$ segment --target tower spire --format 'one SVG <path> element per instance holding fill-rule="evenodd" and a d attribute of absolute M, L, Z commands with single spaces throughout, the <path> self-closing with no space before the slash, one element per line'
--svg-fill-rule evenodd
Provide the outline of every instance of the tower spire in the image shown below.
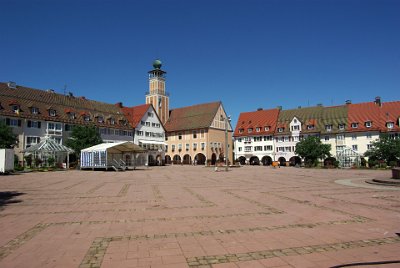
<path fill-rule="evenodd" d="M 166 72 L 161 69 L 163 63 L 157 58 L 153 63 L 153 70 L 148 72 L 149 76 L 149 90 L 146 96 L 146 104 L 152 104 L 158 115 L 162 123 L 165 124 L 169 117 L 169 95 L 166 91 L 165 84 Z"/>

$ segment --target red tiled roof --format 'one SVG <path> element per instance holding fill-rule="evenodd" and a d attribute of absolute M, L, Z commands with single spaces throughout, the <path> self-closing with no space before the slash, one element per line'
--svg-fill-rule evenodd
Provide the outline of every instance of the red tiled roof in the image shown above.
<path fill-rule="evenodd" d="M 141 105 L 132 107 L 126 107 L 122 108 L 122 110 L 125 116 L 128 120 L 132 127 L 136 128 L 145 114 L 148 110 L 150 108 L 151 104 L 145 104 Z"/>
<path fill-rule="evenodd" d="M 213 120 L 221 104 L 222 105 L 220 101 L 216 102 L 201 104 L 179 108 L 170 110 L 170 116 L 164 127 L 168 133 L 169 132 L 194 129 L 209 128 L 212 124 Z"/>
<path fill-rule="evenodd" d="M 348 132 L 354 132 L 371 131 L 376 130 L 376 131 L 380 130 L 383 126 L 381 118 L 381 110 L 379 105 L 372 102 L 365 102 L 367 103 L 348 104 L 348 123 L 346 127 Z M 352 123 L 358 123 L 358 127 L 353 129 Z M 371 127 L 366 127 L 366 122 L 371 122 Z"/>
<path fill-rule="evenodd" d="M 384 132 L 389 131 L 400 131 L 400 101 L 394 101 L 392 102 L 386 102 L 382 103 L 381 112 L 382 122 L 383 126 L 382 131 Z M 387 127 L 385 123 L 390 122 L 394 123 L 394 127 L 390 130 Z"/>
<path fill-rule="evenodd" d="M 0 108 L 0 115 L 5 116 L 10 116 L 38 120 L 56 121 L 74 124 L 80 124 L 84 125 L 89 124 L 94 124 L 100 127 L 109 127 L 121 129 L 130 129 L 129 125 L 119 124 L 114 125 L 107 121 L 99 122 L 92 120 L 88 122 L 84 120 L 83 116 L 78 116 L 73 119 L 68 115 L 68 110 L 81 111 L 80 115 L 90 115 L 93 120 L 95 114 L 99 114 L 105 117 L 114 118 L 117 120 L 122 117 L 122 113 L 121 109 L 112 104 L 110 104 L 94 101 L 84 98 L 79 98 L 71 96 L 67 96 L 53 92 L 30 88 L 18 85 L 14 88 L 9 88 L 7 83 L 0 83 Z M 20 110 L 18 114 L 14 113 L 9 107 L 5 107 L 5 105 L 16 101 L 20 106 Z M 50 108 L 56 110 L 56 116 L 51 116 L 47 113 Z M 31 107 L 39 108 L 39 114 L 31 114 Z"/>
<path fill-rule="evenodd" d="M 248 129 L 253 127 L 253 131 L 251 135 L 263 135 L 270 134 L 274 133 L 279 113 L 279 109 L 272 109 L 268 110 L 262 110 L 251 112 L 245 112 L 240 114 L 236 126 L 234 134 L 235 137 L 248 136 Z M 243 133 L 239 133 L 239 129 L 243 129 Z M 261 131 L 257 132 L 256 128 L 259 127 Z M 269 127 L 268 131 L 265 131 L 265 127 Z"/>

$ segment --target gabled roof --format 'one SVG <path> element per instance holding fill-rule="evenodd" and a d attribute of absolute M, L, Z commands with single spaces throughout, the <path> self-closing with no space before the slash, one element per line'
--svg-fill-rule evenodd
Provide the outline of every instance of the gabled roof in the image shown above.
<path fill-rule="evenodd" d="M 214 102 L 184 107 L 170 110 L 170 116 L 168 120 L 165 124 L 165 128 L 167 132 L 196 129 L 206 128 L 210 127 L 216 114 L 221 104 L 220 100 L 219 102 Z"/>
<path fill-rule="evenodd" d="M 382 118 L 383 125 L 384 125 L 382 130 L 383 132 L 388 131 L 400 131 L 400 101 L 396 101 L 392 102 L 386 102 L 382 104 L 381 114 Z M 386 125 L 389 122 L 395 123 L 392 129 L 388 129 Z"/>
<path fill-rule="evenodd" d="M 245 112 L 240 114 L 236 126 L 234 134 L 235 137 L 245 136 L 249 136 L 248 129 L 253 127 L 253 132 L 249 135 L 269 135 L 274 133 L 276 126 L 277 118 L 278 120 L 279 110 L 277 109 L 271 109 L 269 110 L 260 110 L 252 112 Z M 259 126 L 260 130 L 258 133 L 256 130 Z M 265 127 L 270 127 L 266 132 Z M 239 130 L 243 130 L 241 134 Z"/>
<path fill-rule="evenodd" d="M 125 116 L 128 120 L 132 127 L 136 128 L 139 123 L 148 110 L 150 108 L 151 104 L 142 104 L 144 105 L 140 105 L 132 107 L 126 107 L 122 108 L 122 110 Z"/>
<path fill-rule="evenodd" d="M 74 124 L 94 124 L 100 127 L 109 127 L 121 129 L 130 129 L 129 125 L 124 125 L 118 124 L 120 120 L 126 120 L 121 110 L 117 105 L 104 103 L 87 99 L 83 97 L 68 96 L 56 93 L 53 91 L 47 91 L 35 89 L 17 85 L 16 88 L 11 88 L 5 83 L 0 83 L 0 110 L 0 115 L 7 116 L 12 116 L 30 119 L 64 122 Z M 92 119 L 96 115 L 115 119 L 116 124 L 112 125 L 109 121 L 105 120 L 101 123 L 94 120 L 88 122 L 84 120 L 84 115 L 90 115 Z M 8 105 L 16 101 L 20 107 L 18 114 L 14 113 Z M 39 114 L 32 114 L 30 109 L 34 107 L 39 109 Z M 50 109 L 56 110 L 56 116 L 49 116 L 48 111 Z M 72 119 L 69 113 L 76 112 L 76 118 Z"/>

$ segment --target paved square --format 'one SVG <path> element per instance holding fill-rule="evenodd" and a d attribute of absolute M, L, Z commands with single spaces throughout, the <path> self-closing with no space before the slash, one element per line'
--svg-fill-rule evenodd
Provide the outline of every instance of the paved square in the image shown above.
<path fill-rule="evenodd" d="M 367 179 L 390 177 L 390 171 L 346 170 L 319 170 L 288 168 L 275 169 L 268 167 L 249 166 L 233 169 L 228 172 L 216 172 L 212 169 L 199 166 L 171 166 L 124 172 L 80 171 L 33 173 L 10 176 L 0 176 L 1 201 L 0 214 L 0 267 L 175 267 L 328 267 L 349 263 L 400 260 L 400 239 L 395 233 L 400 231 L 400 188 L 370 185 L 363 182 Z M 378 267 L 400 267 L 398 263 Z"/>

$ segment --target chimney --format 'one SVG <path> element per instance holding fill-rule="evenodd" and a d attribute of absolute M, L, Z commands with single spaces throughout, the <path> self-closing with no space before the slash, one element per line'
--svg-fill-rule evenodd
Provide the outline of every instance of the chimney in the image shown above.
<path fill-rule="evenodd" d="M 282 110 L 282 106 L 277 106 L 278 111 L 279 110 Z"/>
<path fill-rule="evenodd" d="M 379 106 L 383 105 L 381 103 L 381 97 L 377 96 L 376 98 L 375 96 L 375 104 Z"/>
<path fill-rule="evenodd" d="M 12 81 L 9 81 L 7 84 L 10 89 L 16 89 L 16 83 Z"/>
<path fill-rule="evenodd" d="M 115 105 L 119 108 L 123 108 L 123 103 L 121 102 L 117 102 Z"/>
<path fill-rule="evenodd" d="M 262 111 L 264 109 L 262 108 L 258 108 L 257 111 Z"/>
<path fill-rule="evenodd" d="M 52 89 L 48 89 L 47 92 L 50 93 L 54 93 L 56 92 Z"/>
<path fill-rule="evenodd" d="M 348 105 L 352 103 L 351 100 L 346 100 L 345 104 Z"/>

